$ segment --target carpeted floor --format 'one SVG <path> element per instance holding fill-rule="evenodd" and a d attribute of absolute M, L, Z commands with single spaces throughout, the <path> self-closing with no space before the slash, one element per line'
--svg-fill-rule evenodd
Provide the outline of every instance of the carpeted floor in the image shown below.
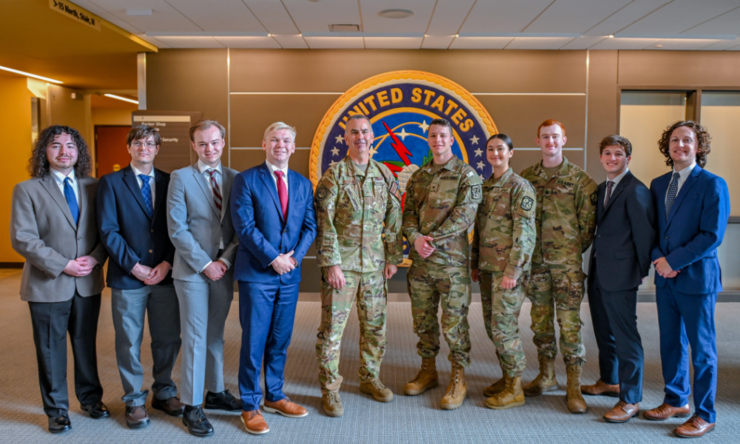
<path fill-rule="evenodd" d="M 359 392 L 358 322 L 354 311 L 344 337 L 340 370 L 345 379 L 341 394 L 346 414 L 340 418 L 329 418 L 322 414 L 314 347 L 320 309 L 319 302 L 300 302 L 286 372 L 286 394 L 309 409 L 309 417 L 295 420 L 265 413 L 271 432 L 259 437 L 246 434 L 237 413 L 207 411 L 216 431 L 210 442 L 317 443 L 567 443 L 646 443 L 676 441 L 671 432 L 683 420 L 677 419 L 659 423 L 636 418 L 625 424 L 606 424 L 601 416 L 616 403 L 614 398 L 586 397 L 590 410 L 584 415 L 569 415 L 564 398 L 565 369 L 559 357 L 556 370 L 562 389 L 536 398 L 528 398 L 524 407 L 496 412 L 484 407 L 482 389 L 501 375 L 492 344 L 485 334 L 479 302 L 471 306 L 472 363 L 466 374 L 470 393 L 463 407 L 453 411 L 443 411 L 438 408 L 450 375 L 446 344 L 437 360 L 442 386 L 417 397 L 402 396 L 403 385 L 414 376 L 421 361 L 415 353 L 416 338 L 413 334 L 409 302 L 393 302 L 388 305 L 388 348 L 381 372 L 381 380 L 397 395 L 391 403 L 382 404 Z M 110 307 L 110 291 L 104 292 L 98 337 L 99 369 L 105 391 L 104 400 L 113 414 L 109 419 L 93 420 L 81 413 L 77 399 L 71 399 L 72 432 L 53 437 L 46 430 L 47 423 L 41 404 L 28 306 L 19 299 L 20 270 L 0 273 L 0 322 L 2 338 L 0 345 L 0 442 L 27 443 L 37 442 L 112 443 L 157 442 L 203 442 L 187 433 L 180 420 L 150 408 L 151 426 L 142 430 L 129 430 L 125 425 L 121 386 L 116 365 Z M 740 442 L 740 349 L 737 339 L 740 303 L 720 303 L 716 311 L 720 365 L 717 405 L 718 421 L 716 431 L 703 438 L 702 442 Z M 658 346 L 657 314 L 654 304 L 642 303 L 638 307 L 639 324 L 646 356 L 643 409 L 655 407 L 662 401 L 662 382 Z M 238 394 L 237 375 L 241 331 L 238 320 L 238 303 L 235 299 L 226 328 L 226 387 Z M 584 382 L 591 383 L 598 378 L 597 354 L 587 304 L 582 307 L 588 362 L 584 369 Z M 529 382 L 536 374 L 536 352 L 531 340 L 529 307 L 526 303 L 520 321 L 528 364 L 523 379 Z M 142 354 L 145 368 L 151 369 L 151 355 L 147 333 Z M 70 348 L 69 370 L 70 394 L 74 397 Z M 173 378 L 179 382 L 179 361 Z M 403 296 L 395 295 L 391 300 L 402 300 Z M 146 384 L 153 382 L 149 374 Z"/>

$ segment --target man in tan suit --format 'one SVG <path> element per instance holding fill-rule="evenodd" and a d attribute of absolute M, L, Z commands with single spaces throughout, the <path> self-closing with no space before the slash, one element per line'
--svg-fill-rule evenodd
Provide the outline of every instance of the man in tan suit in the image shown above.
<path fill-rule="evenodd" d="M 42 131 L 34 148 L 29 169 L 33 178 L 15 185 L 12 198 L 10 231 L 12 247 L 26 259 L 22 274 L 21 291 L 22 300 L 29 302 L 37 360 L 41 393 L 50 433 L 60 433 L 71 429 L 66 375 L 67 363 L 67 331 L 69 333 L 74 354 L 75 392 L 83 410 L 95 419 L 108 417 L 109 413 L 102 401 L 103 390 L 98 376 L 96 353 L 96 335 L 104 280 L 102 270 L 107 254 L 99 239 L 94 207 L 98 180 L 89 176 L 92 162 L 86 143 L 77 130 L 56 124 Z"/>

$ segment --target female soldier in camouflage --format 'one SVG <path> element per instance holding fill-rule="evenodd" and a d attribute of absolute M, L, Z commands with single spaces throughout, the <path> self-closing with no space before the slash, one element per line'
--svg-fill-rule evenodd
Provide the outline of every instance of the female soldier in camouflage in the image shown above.
<path fill-rule="evenodd" d="M 528 277 L 536 236 L 535 217 L 536 191 L 530 183 L 513 172 L 508 163 L 513 154 L 512 140 L 504 134 L 495 134 L 487 140 L 487 158 L 493 167 L 493 174 L 483 183 L 483 202 L 478 208 L 476 218 L 471 260 L 471 278 L 476 282 L 480 280 L 481 294 L 485 327 L 488 335 L 495 345 L 504 377 L 484 390 L 486 406 L 493 409 L 505 409 L 523 405 L 525 401 L 521 383 L 521 375 L 526 366 L 518 324 L 519 313 L 525 297 L 523 286 Z"/>

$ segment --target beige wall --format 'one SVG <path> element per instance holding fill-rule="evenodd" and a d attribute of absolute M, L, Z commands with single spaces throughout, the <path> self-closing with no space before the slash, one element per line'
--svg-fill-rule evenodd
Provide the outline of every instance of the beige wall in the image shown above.
<path fill-rule="evenodd" d="M 713 94 L 704 92 L 702 99 L 701 120 L 712 136 L 711 149 L 706 167 L 710 171 L 726 179 L 730 194 L 731 206 L 734 214 L 740 214 L 740 175 L 736 172 L 737 165 L 740 165 L 740 151 L 737 144 L 737 131 L 740 120 L 740 92 L 720 94 Z"/>
<path fill-rule="evenodd" d="M 92 123 L 93 127 L 97 125 L 123 125 L 130 126 L 132 121 L 131 112 L 133 110 L 121 109 L 114 109 L 101 108 L 97 109 L 92 109 Z"/>

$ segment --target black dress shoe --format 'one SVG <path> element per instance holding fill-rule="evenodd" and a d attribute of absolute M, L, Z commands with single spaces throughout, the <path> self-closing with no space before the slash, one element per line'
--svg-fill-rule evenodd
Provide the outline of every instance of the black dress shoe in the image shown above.
<path fill-rule="evenodd" d="M 71 421 L 67 415 L 62 415 L 55 417 L 48 417 L 48 428 L 49 432 L 56 434 L 60 433 L 65 432 L 71 429 Z"/>
<path fill-rule="evenodd" d="M 223 392 L 215 393 L 208 391 L 205 398 L 205 409 L 217 409 L 229 411 L 242 411 L 242 400 L 234 397 L 228 390 L 224 390 Z"/>
<path fill-rule="evenodd" d="M 185 405 L 181 403 L 177 397 L 173 397 L 163 400 L 161 400 L 154 398 L 151 403 L 152 408 L 162 411 L 171 416 L 175 416 L 176 417 L 182 415 L 184 410 Z"/>
<path fill-rule="evenodd" d="M 90 417 L 94 419 L 98 419 L 107 417 L 111 416 L 105 404 L 101 401 L 97 402 L 98 403 L 87 405 L 81 405 L 81 409 L 89 414 Z"/>
<path fill-rule="evenodd" d="M 183 414 L 182 421 L 185 426 L 187 426 L 189 433 L 195 436 L 202 437 L 213 436 L 214 430 L 211 424 L 208 420 L 203 410 L 200 406 L 186 406 Z"/>

